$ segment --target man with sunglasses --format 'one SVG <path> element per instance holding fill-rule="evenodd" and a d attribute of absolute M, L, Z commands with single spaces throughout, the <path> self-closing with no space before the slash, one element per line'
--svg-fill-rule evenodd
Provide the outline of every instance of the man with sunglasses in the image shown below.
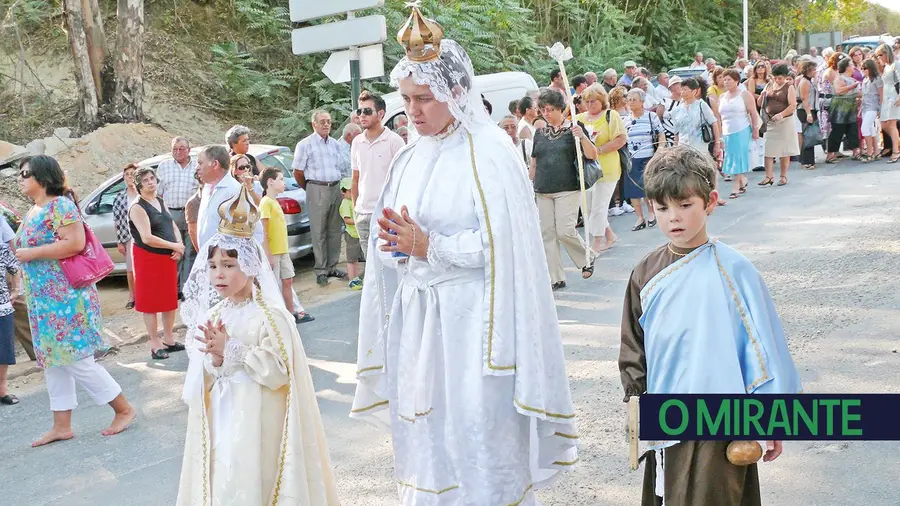
<path fill-rule="evenodd" d="M 339 140 L 330 137 L 332 126 L 332 119 L 329 113 L 323 110 L 317 110 L 310 116 L 314 132 L 296 145 L 292 167 L 294 177 L 298 185 L 306 190 L 307 207 L 309 215 L 317 284 L 322 287 L 328 284 L 328 278 L 347 279 L 347 273 L 336 269 L 340 254 L 343 223 L 338 210 L 342 201 L 339 184 L 342 178 L 340 169 L 343 157 Z"/>
<path fill-rule="evenodd" d="M 404 147 L 405 143 L 401 136 L 383 126 L 383 121 L 386 110 L 385 101 L 378 95 L 364 90 L 358 98 L 359 108 L 358 112 L 364 132 L 355 138 L 351 147 L 352 184 L 351 193 L 355 215 L 355 222 L 364 259 L 368 251 L 371 217 L 382 190 L 391 162 L 396 154 Z"/>

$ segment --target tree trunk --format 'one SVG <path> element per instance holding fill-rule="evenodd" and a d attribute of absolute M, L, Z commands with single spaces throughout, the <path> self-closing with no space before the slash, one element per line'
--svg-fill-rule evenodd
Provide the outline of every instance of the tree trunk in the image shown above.
<path fill-rule="evenodd" d="M 112 100 L 114 112 L 120 121 L 129 122 L 138 122 L 143 120 L 143 111 L 142 107 L 144 91 L 142 78 L 143 66 L 144 1 L 145 0 L 117 0 L 117 7 L 118 28 L 117 33 L 117 54 L 115 66 L 116 82 L 115 92 Z"/>
<path fill-rule="evenodd" d="M 103 74 L 108 53 L 106 39 L 100 8 L 97 0 L 80 0 L 83 11 L 84 32 L 86 37 L 91 66 L 98 102 L 102 104 L 108 101 L 108 97 L 104 100 L 103 82 L 104 82 Z"/>
<path fill-rule="evenodd" d="M 81 0 L 63 0 L 63 12 L 65 17 L 68 34 L 68 38 L 75 65 L 76 84 L 79 97 L 79 120 L 82 131 L 92 131 L 99 121 L 99 109 L 95 81 L 88 49 L 88 45 L 84 30 L 84 15 Z"/>

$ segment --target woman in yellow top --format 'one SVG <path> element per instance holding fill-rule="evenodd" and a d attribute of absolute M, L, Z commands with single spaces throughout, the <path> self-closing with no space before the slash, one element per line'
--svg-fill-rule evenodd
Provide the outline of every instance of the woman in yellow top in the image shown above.
<path fill-rule="evenodd" d="M 608 205 L 622 173 L 618 150 L 627 144 L 626 129 L 619 113 L 610 109 L 607 91 L 599 84 L 595 83 L 586 89 L 582 94 L 583 103 L 588 111 L 577 116 L 578 121 L 583 124 L 598 150 L 597 159 L 602 171 L 602 177 L 591 189 L 590 229 L 586 232 L 593 238 L 592 249 L 596 252 L 606 250 L 615 243 L 616 237 L 609 225 L 608 216 Z"/>
<path fill-rule="evenodd" d="M 725 68 L 717 66 L 710 75 L 711 80 L 706 94 L 711 97 L 718 97 L 725 93 L 724 82 L 724 78 Z"/>

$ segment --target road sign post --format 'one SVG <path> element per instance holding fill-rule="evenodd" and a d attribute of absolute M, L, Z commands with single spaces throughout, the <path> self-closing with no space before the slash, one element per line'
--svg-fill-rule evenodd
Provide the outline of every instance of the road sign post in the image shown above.
<path fill-rule="evenodd" d="M 358 99 L 360 92 L 361 85 L 360 80 L 360 67 L 359 50 L 356 46 L 350 48 L 350 62 L 349 60 L 351 79 L 351 95 L 352 109 L 355 110 L 358 108 Z"/>
<path fill-rule="evenodd" d="M 384 16 L 372 15 L 357 18 L 354 12 L 384 6 L 384 0 L 334 0 L 327 2 L 304 0 L 289 0 L 291 22 L 302 22 L 346 13 L 347 20 L 310 26 L 293 30 L 291 34 L 293 54 L 300 55 L 350 48 L 348 51 L 333 52 L 323 68 L 323 72 L 334 83 L 350 81 L 352 109 L 357 109 L 361 85 L 361 79 L 382 76 L 384 73 L 381 43 L 387 39 L 386 21 Z M 346 76 L 345 72 L 349 73 L 349 80 Z"/>

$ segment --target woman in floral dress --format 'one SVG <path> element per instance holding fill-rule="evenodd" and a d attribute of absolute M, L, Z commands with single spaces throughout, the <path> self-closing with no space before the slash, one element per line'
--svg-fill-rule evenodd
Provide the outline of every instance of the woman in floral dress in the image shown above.
<path fill-rule="evenodd" d="M 31 445 L 38 446 L 74 437 L 71 428 L 71 412 L 77 404 L 76 383 L 89 393 L 97 404 L 109 404 L 115 412 L 112 424 L 101 433 L 107 436 L 122 432 L 134 418 L 136 411 L 125 398 L 119 385 L 102 366 L 94 361 L 94 351 L 102 345 L 100 304 L 96 286 L 74 289 L 63 273 L 59 260 L 76 255 L 84 249 L 85 235 L 81 214 L 75 202 L 73 193 L 65 185 L 65 175 L 54 158 L 42 155 L 24 159 L 20 165 L 19 184 L 23 193 L 35 203 L 23 220 L 16 237 L 16 256 L 22 264 L 26 299 L 37 362 L 44 370 L 54 420 L 53 427 Z"/>

